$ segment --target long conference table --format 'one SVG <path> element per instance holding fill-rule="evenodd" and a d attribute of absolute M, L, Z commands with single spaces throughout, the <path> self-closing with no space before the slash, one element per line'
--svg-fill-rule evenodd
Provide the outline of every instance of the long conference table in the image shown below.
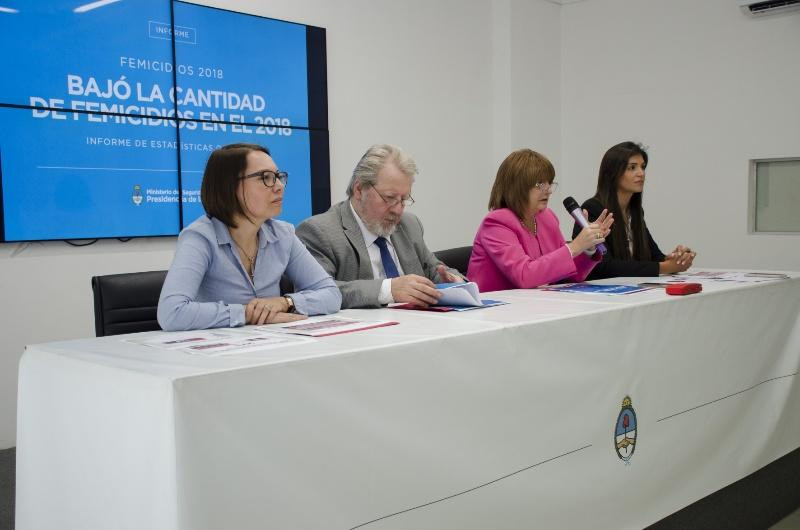
<path fill-rule="evenodd" d="M 787 279 L 757 284 L 705 283 L 703 293 L 680 297 L 656 289 L 620 296 L 528 290 L 502 291 L 486 296 L 509 304 L 456 314 L 386 309 L 342 311 L 343 317 L 398 321 L 399 325 L 321 338 L 284 348 L 213 357 L 157 349 L 125 341 L 125 336 L 84 339 L 29 346 L 22 357 L 19 374 L 16 529 L 445 529 L 642 528 L 800 448 L 800 272 Z"/>

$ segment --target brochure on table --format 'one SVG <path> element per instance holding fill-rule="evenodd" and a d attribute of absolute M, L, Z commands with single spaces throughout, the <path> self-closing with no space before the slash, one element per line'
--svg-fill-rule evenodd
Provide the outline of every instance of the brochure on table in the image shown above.
<path fill-rule="evenodd" d="M 437 304 L 432 306 L 424 307 L 409 303 L 403 303 L 389 306 L 394 309 L 401 309 L 422 310 L 443 312 L 454 311 L 465 311 L 506 304 L 506 302 L 485 299 L 481 299 L 478 287 L 474 282 L 465 282 L 463 283 L 444 283 L 436 284 L 436 288 L 442 295 Z"/>
<path fill-rule="evenodd" d="M 442 295 L 437 305 L 456 306 L 469 306 L 480 307 L 482 303 L 478 286 L 473 282 L 465 282 L 461 283 L 444 283 L 436 284 L 436 288 Z"/>
<path fill-rule="evenodd" d="M 269 329 L 254 327 L 232 329 L 226 328 L 180 332 L 160 332 L 143 337 L 127 338 L 122 341 L 133 343 L 164 350 L 181 351 L 186 353 L 210 356 L 226 355 L 288 346 L 313 342 L 313 339 L 276 333 Z"/>
<path fill-rule="evenodd" d="M 370 329 L 394 325 L 399 323 L 395 321 L 369 321 L 359 320 L 333 315 L 328 316 L 317 316 L 302 320 L 283 324 L 276 324 L 257 327 L 254 329 L 274 332 L 284 334 L 300 335 L 312 337 L 321 337 Z"/>
<path fill-rule="evenodd" d="M 595 284 L 594 283 L 573 283 L 547 286 L 539 288 L 540 290 L 549 291 L 580 293 L 587 293 L 607 295 L 624 295 L 648 290 L 650 286 L 628 285 L 621 285 Z"/>

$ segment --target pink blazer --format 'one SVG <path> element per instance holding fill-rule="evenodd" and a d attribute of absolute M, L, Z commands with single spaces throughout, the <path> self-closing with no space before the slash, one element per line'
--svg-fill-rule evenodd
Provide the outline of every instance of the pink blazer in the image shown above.
<path fill-rule="evenodd" d="M 512 211 L 504 208 L 492 211 L 484 218 L 475 237 L 467 275 L 470 280 L 476 282 L 482 292 L 521 288 L 532 288 L 562 280 L 583 281 L 599 260 L 599 252 L 590 257 L 582 253 L 573 259 L 560 230 L 557 216 L 548 208 L 536 214 L 537 235 L 531 234 Z"/>

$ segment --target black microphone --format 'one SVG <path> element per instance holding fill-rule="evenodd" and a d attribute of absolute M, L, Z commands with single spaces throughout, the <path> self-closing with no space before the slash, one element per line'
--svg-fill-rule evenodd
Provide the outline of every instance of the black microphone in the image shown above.
<path fill-rule="evenodd" d="M 586 228 L 589 224 L 589 223 L 584 216 L 580 206 L 574 198 L 568 195 L 563 202 L 564 206 L 568 212 L 582 228 Z M 607 249 L 603 243 L 598 243 L 595 247 L 603 256 L 607 253 Z"/>

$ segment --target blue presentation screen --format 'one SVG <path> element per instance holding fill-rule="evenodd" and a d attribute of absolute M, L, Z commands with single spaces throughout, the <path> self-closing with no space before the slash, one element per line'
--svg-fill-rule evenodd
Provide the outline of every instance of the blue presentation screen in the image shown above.
<path fill-rule="evenodd" d="M 179 231 L 180 219 L 176 203 L 152 205 L 136 200 L 149 189 L 176 189 L 178 181 L 176 151 L 172 149 L 154 149 L 148 146 L 161 142 L 164 134 L 174 140 L 174 127 L 156 127 L 131 124 L 119 116 L 77 114 L 68 112 L 39 110 L 33 112 L 51 115 L 32 119 L 30 109 L 0 108 L 0 161 L 2 165 L 4 225 L 6 240 L 74 239 L 129 236 L 134 235 L 171 235 Z"/>
<path fill-rule="evenodd" d="M 0 85 L 0 103 L 75 109 L 94 108 L 115 111 L 133 106 L 172 107 L 166 101 L 161 105 L 148 105 L 138 97 L 137 88 L 144 92 L 148 86 L 158 83 L 167 94 L 172 85 L 172 45 L 168 34 L 161 38 L 150 30 L 150 21 L 159 21 L 171 27 L 170 2 L 162 0 L 124 0 L 86 11 L 80 9 L 81 0 L 3 0 L 2 5 L 17 12 L 0 11 L 0 71 L 4 72 Z M 140 68 L 125 61 L 129 57 L 147 59 L 151 68 Z"/>
<path fill-rule="evenodd" d="M 258 143 L 269 148 L 278 166 L 291 174 L 281 218 L 295 224 L 327 208 L 330 200 L 325 29 L 175 1 L 159 0 L 66 1 L 56 0 L 38 2 L 4 0 L 5 10 L 0 11 L 0 69 L 7 74 L 0 81 L 0 221 L 3 241 L 22 241 L 175 235 L 203 213 L 199 192 L 203 169 L 211 151 L 223 145 L 236 142 Z"/>
<path fill-rule="evenodd" d="M 177 2 L 174 6 L 177 78 L 178 108 L 183 117 L 219 121 L 241 121 L 249 123 L 272 123 L 284 126 L 292 125 L 305 127 L 309 126 L 306 54 L 306 27 L 300 25 Z"/>

